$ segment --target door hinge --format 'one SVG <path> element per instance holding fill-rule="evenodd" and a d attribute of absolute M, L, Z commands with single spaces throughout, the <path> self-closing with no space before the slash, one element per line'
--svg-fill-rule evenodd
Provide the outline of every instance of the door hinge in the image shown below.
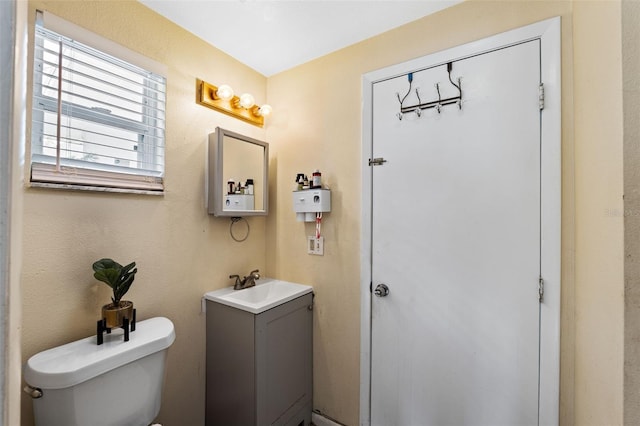
<path fill-rule="evenodd" d="M 544 109 L 545 103 L 544 84 L 542 83 L 540 83 L 539 88 L 539 109 L 542 110 Z"/>
<path fill-rule="evenodd" d="M 369 166 L 380 165 L 384 165 L 382 164 L 388 161 L 381 157 L 377 158 L 369 159 L 369 163 L 368 161 Z"/>
<path fill-rule="evenodd" d="M 544 280 L 540 275 L 539 280 L 539 302 L 542 303 L 544 299 Z"/>

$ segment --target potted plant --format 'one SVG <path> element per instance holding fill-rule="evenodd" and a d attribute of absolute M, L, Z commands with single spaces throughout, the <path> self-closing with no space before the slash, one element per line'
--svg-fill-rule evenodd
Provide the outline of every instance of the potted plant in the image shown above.
<path fill-rule="evenodd" d="M 133 302 L 121 300 L 123 296 L 127 293 L 134 280 L 137 270 L 135 262 L 123 266 L 111 259 L 107 258 L 103 258 L 93 263 L 94 277 L 110 286 L 113 291 L 112 303 L 102 306 L 102 318 L 106 319 L 106 327 L 111 328 L 122 327 L 124 318 L 132 319 L 133 309 Z"/>

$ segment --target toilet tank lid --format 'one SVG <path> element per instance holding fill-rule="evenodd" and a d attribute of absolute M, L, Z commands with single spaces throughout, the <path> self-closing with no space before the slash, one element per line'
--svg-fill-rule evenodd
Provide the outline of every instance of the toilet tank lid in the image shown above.
<path fill-rule="evenodd" d="M 130 333 L 130 340 L 125 342 L 123 336 L 124 330 L 118 329 L 104 335 L 104 342 L 101 346 L 96 344 L 96 336 L 92 336 L 38 353 L 31 357 L 27 362 L 24 368 L 24 379 L 29 385 L 45 389 L 61 389 L 76 385 L 121 366 L 167 348 L 175 341 L 174 325 L 169 319 L 162 317 L 157 317 L 141 321 L 136 323 L 136 330 Z"/>

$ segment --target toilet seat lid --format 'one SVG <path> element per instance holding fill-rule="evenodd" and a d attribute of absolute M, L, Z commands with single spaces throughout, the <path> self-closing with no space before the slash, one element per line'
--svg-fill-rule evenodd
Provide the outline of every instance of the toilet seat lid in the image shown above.
<path fill-rule="evenodd" d="M 28 360 L 24 368 L 24 379 L 29 385 L 45 389 L 59 389 L 71 387 L 126 364 L 168 348 L 175 341 L 175 332 L 173 323 L 166 317 L 156 317 L 136 323 L 136 330 L 130 333 L 130 340 L 126 343 L 123 338 L 124 330 L 115 328 L 111 334 L 104 334 L 104 342 L 101 346 L 96 344 L 96 336 L 89 337 L 44 351 L 34 355 Z"/>

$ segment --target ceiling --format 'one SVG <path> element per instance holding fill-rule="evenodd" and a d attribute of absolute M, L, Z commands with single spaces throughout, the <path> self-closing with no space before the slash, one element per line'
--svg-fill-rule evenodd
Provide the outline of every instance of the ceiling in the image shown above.
<path fill-rule="evenodd" d="M 265 76 L 270 76 L 420 18 L 460 2 L 459 0 L 149 0 L 138 1 Z"/>

